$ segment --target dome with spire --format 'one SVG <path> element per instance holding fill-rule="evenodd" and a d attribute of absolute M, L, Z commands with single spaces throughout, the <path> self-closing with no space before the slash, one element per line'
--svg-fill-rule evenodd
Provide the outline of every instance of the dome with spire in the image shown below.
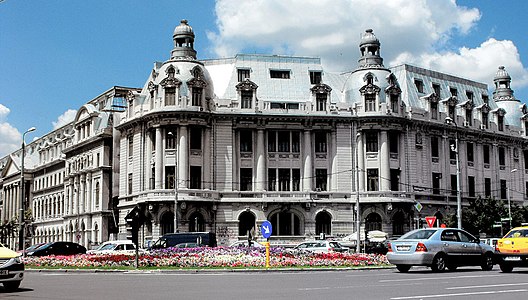
<path fill-rule="evenodd" d="M 182 35 L 182 34 L 187 35 L 192 35 L 194 38 L 194 33 L 192 27 L 188 25 L 188 21 L 186 19 L 182 19 L 179 25 L 175 27 L 173 36 Z"/>
<path fill-rule="evenodd" d="M 370 44 L 377 45 L 379 46 L 380 44 L 379 40 L 377 38 L 374 34 L 372 29 L 367 29 L 363 35 L 362 35 L 360 43 L 360 48 L 364 46 L 366 46 Z"/>
<path fill-rule="evenodd" d="M 506 80 L 507 81 L 511 81 L 511 78 L 507 71 L 506 71 L 504 66 L 499 66 L 499 68 L 494 78 L 494 81 L 502 81 Z"/>
<path fill-rule="evenodd" d="M 174 43 L 174 47 L 171 53 L 171 60 L 178 59 L 196 59 L 196 52 L 193 47 L 194 47 L 194 42 L 195 36 L 192 27 L 188 23 L 187 19 L 183 19 L 178 26 L 174 29 L 173 37 Z"/>

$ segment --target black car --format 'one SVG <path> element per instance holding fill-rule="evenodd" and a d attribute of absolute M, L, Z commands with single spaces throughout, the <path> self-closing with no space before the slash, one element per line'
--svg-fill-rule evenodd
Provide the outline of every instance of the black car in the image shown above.
<path fill-rule="evenodd" d="M 59 255 L 69 255 L 82 254 L 86 253 L 86 248 L 79 244 L 72 242 L 53 242 L 46 244 L 26 253 L 27 256 L 38 256 Z"/>

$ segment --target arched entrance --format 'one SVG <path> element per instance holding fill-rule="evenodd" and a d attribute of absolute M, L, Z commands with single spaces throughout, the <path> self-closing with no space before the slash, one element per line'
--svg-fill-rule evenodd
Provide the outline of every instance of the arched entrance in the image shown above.
<path fill-rule="evenodd" d="M 331 234 L 331 223 L 332 219 L 330 214 L 326 211 L 322 211 L 317 214 L 315 219 L 316 221 L 316 235 L 318 235 L 322 233 L 327 234 Z"/>
<path fill-rule="evenodd" d="M 239 219 L 238 235 L 241 236 L 247 236 L 249 230 L 249 232 L 250 232 L 255 229 L 256 218 L 254 214 L 250 212 L 245 211 L 240 214 Z"/>
<path fill-rule="evenodd" d="M 160 223 L 161 235 L 174 232 L 174 215 L 172 212 L 168 211 L 162 215 L 160 219 Z"/>
<path fill-rule="evenodd" d="M 382 231 L 382 220 L 381 216 L 377 213 L 373 212 L 373 213 L 368 214 L 365 220 L 365 230 L 368 234 L 369 231 L 378 230 Z"/>
<path fill-rule="evenodd" d="M 286 236 L 291 235 L 301 235 L 300 231 L 300 219 L 295 213 L 286 211 L 288 212 L 278 212 L 271 216 L 270 221 L 272 225 L 272 235 L 276 236 L 278 235 L 282 235 Z"/>
<path fill-rule="evenodd" d="M 206 230 L 205 222 L 204 218 L 202 214 L 198 212 L 195 212 L 190 216 L 189 221 L 189 232 L 205 232 Z"/>

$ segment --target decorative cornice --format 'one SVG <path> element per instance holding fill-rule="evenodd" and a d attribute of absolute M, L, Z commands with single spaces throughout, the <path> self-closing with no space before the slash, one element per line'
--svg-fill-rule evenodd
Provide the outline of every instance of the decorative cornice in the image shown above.
<path fill-rule="evenodd" d="M 253 91 L 257 89 L 258 87 L 258 85 L 257 85 L 248 78 L 245 79 L 245 80 L 239 83 L 235 86 L 237 91 Z"/>
<path fill-rule="evenodd" d="M 319 83 L 321 84 L 317 84 L 310 89 L 313 94 L 319 93 L 322 94 L 329 94 L 332 90 L 333 89 L 329 86 L 325 84 Z"/>

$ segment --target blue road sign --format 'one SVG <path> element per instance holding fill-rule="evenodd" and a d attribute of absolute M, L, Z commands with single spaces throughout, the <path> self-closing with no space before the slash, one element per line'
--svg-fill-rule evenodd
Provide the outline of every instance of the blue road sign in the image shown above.
<path fill-rule="evenodd" d="M 268 238 L 271 236 L 272 232 L 272 224 L 268 221 L 267 220 L 263 222 L 261 226 L 261 233 L 263 237 L 267 239 Z"/>

